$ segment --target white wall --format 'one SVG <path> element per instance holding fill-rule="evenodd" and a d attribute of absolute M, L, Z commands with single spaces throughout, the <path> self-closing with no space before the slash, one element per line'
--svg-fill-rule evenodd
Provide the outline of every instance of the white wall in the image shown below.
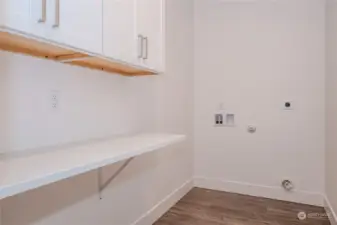
<path fill-rule="evenodd" d="M 1 151 L 29 150 L 35 148 L 114 135 L 156 130 L 163 132 L 173 132 L 187 134 L 189 139 L 183 143 L 166 149 L 158 153 L 144 155 L 136 159 L 103 194 L 103 200 L 99 201 L 97 187 L 97 172 L 92 172 L 13 197 L 1 201 L 2 213 L 2 225 L 58 225 L 63 224 L 90 225 L 94 224 L 105 225 L 128 225 L 140 220 L 134 225 L 149 224 L 163 212 L 191 187 L 191 183 L 186 183 L 192 178 L 193 170 L 192 144 L 191 139 L 192 115 L 192 103 L 193 43 L 189 40 L 193 39 L 193 1 L 169 0 L 167 4 L 167 50 L 166 59 L 167 73 L 158 77 L 128 78 L 55 63 L 38 59 L 1 52 L 0 57 L 1 89 L 0 105 L 1 135 Z M 60 105 L 57 111 L 52 110 L 50 104 L 51 91 L 58 90 L 60 94 Z M 156 210 L 139 220 L 146 213 L 180 187 L 184 187 L 165 202 Z M 104 168 L 104 177 L 109 177 L 120 164 Z"/>
<path fill-rule="evenodd" d="M 324 41 L 325 15 L 324 0 L 282 0 L 270 1 L 264 0 L 246 1 L 195 0 L 195 162 L 196 182 L 198 186 L 209 187 L 224 190 L 314 204 L 322 204 L 322 197 L 318 194 L 324 192 L 324 79 L 325 68 Z M 214 114 L 222 102 L 225 109 L 236 114 L 236 126 L 231 128 L 217 128 L 213 126 Z M 282 179 L 292 179 L 296 188 L 295 193 L 287 194 L 279 187 Z M 283 111 L 284 101 L 294 101 L 294 111 Z M 251 124 L 257 126 L 257 133 L 249 134 L 246 127 Z"/>
<path fill-rule="evenodd" d="M 127 78 L 106 73 L 102 73 L 81 68 L 61 65 L 53 62 L 1 52 L 1 88 L 7 89 L 1 103 L 1 111 L 6 114 L 0 117 L 5 120 L 7 125 L 1 129 L 8 137 L 5 143 L 1 142 L 1 150 L 6 151 L 15 151 L 77 141 L 86 140 L 90 138 L 110 136 L 138 131 L 149 128 L 150 117 L 154 112 L 153 88 L 151 84 L 151 79 L 141 79 Z M 59 91 L 59 108 L 53 111 L 51 99 L 53 91 Z"/>
<path fill-rule="evenodd" d="M 327 24 L 326 29 L 327 33 L 326 40 L 326 63 L 326 72 L 327 76 L 326 81 L 326 168 L 325 172 L 326 178 L 326 191 L 327 199 L 330 203 L 333 211 L 337 212 L 337 178 L 336 174 L 337 168 L 336 164 L 337 158 L 337 142 L 336 138 L 337 128 L 337 103 L 336 105 L 337 97 L 337 29 L 337 0 L 327 0 L 327 15 L 326 20 Z M 335 215 L 335 216 L 337 220 L 336 213 Z"/>

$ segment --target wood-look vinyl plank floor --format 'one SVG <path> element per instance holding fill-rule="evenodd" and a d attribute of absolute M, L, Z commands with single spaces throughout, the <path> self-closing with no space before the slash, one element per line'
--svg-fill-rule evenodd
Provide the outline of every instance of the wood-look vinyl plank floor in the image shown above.
<path fill-rule="evenodd" d="M 325 212 L 322 207 L 312 206 L 308 205 L 276 200 L 256 197 L 198 188 L 194 188 L 162 217 L 153 225 L 330 225 L 328 218 L 324 216 Z M 309 215 L 322 215 L 322 217 L 308 218 L 304 220 L 299 220 L 297 216 L 298 212 L 305 212 Z"/>

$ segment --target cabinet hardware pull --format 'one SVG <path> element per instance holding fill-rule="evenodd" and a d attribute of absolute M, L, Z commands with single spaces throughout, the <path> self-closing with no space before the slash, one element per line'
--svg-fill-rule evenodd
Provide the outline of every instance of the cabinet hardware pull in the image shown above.
<path fill-rule="evenodd" d="M 138 58 L 142 58 L 143 54 L 143 37 L 142 35 L 138 35 Z"/>
<path fill-rule="evenodd" d="M 148 46 L 149 48 L 148 41 L 148 37 L 146 37 L 144 38 L 145 46 L 145 56 L 142 58 L 146 60 L 147 58 L 148 60 Z"/>
<path fill-rule="evenodd" d="M 42 0 L 41 7 L 42 9 L 41 14 L 41 18 L 37 21 L 40 23 L 45 23 L 46 21 L 46 16 L 47 0 Z"/>
<path fill-rule="evenodd" d="M 53 27 L 54 28 L 58 28 L 60 25 L 60 0 L 55 0 L 55 21 Z"/>

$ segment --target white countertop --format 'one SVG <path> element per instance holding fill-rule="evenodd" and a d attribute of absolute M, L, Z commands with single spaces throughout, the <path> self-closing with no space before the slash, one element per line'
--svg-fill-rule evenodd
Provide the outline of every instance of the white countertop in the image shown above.
<path fill-rule="evenodd" d="M 45 151 L 38 153 L 4 157 L 0 158 L 0 199 L 8 197 L 52 183 L 93 170 L 146 153 L 158 150 L 170 145 L 185 140 L 185 135 L 159 134 L 141 134 L 132 136 L 125 136 L 118 138 L 92 142 L 70 146 L 55 148 L 49 151 Z"/>

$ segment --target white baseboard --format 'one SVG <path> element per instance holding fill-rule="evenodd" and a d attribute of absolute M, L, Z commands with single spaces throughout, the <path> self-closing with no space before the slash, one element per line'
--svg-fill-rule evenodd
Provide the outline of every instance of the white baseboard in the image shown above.
<path fill-rule="evenodd" d="M 332 207 L 332 206 L 328 198 L 327 197 L 326 195 L 324 198 L 324 207 L 327 214 L 329 218 L 331 225 L 337 225 L 337 215 L 333 208 Z"/>
<path fill-rule="evenodd" d="M 323 194 L 304 191 L 298 191 L 288 192 L 284 191 L 282 187 L 269 186 L 265 186 L 247 183 L 231 181 L 226 181 L 219 179 L 212 179 L 208 178 L 196 177 L 194 180 L 194 186 L 197 187 L 209 189 L 229 192 L 248 195 L 268 198 L 287 201 L 307 204 L 320 206 L 324 206 L 324 198 Z"/>
<path fill-rule="evenodd" d="M 183 185 L 175 190 L 152 208 L 144 214 L 131 225 L 149 225 L 154 223 L 172 207 L 183 197 L 193 188 L 193 179 L 189 179 L 191 180 L 186 181 Z"/>
<path fill-rule="evenodd" d="M 336 223 L 331 222 L 331 225 L 337 225 L 337 219 L 336 215 L 333 211 L 327 198 L 323 194 L 304 191 L 295 191 L 290 193 L 285 191 L 280 187 L 258 185 L 240 182 L 226 181 L 219 179 L 214 179 L 198 177 L 187 181 L 180 187 L 175 190 L 143 215 L 133 223 L 130 225 L 149 225 L 154 223 L 194 187 L 206 188 L 209 189 L 229 192 L 274 199 L 287 201 L 307 204 L 320 206 L 324 206 L 331 216 L 330 220 L 336 222 Z"/>

